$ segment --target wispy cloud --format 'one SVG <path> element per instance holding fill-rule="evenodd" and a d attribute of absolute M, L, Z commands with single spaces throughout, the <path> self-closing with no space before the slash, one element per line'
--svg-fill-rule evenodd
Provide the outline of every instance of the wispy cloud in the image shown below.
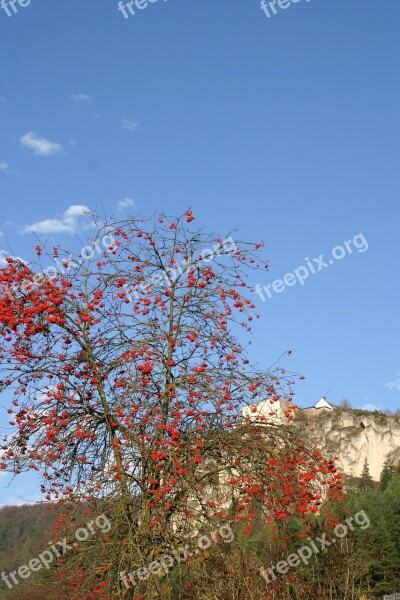
<path fill-rule="evenodd" d="M 3 267 L 8 266 L 8 262 L 7 262 L 6 258 L 11 257 L 22 262 L 26 264 L 26 261 L 20 257 L 11 255 L 10 254 L 9 252 L 0 249 L 0 268 Z"/>
<path fill-rule="evenodd" d="M 92 102 L 92 101 L 91 97 L 87 94 L 81 93 L 77 93 L 79 94 L 70 94 L 69 98 L 76 104 L 87 104 Z"/>
<path fill-rule="evenodd" d="M 11 169 L 7 162 L 0 162 L 0 174 L 4 174 L 17 176 L 22 177 L 22 175 L 16 171 Z"/>
<path fill-rule="evenodd" d="M 389 390 L 391 391 L 394 390 L 400 390 L 400 372 L 396 373 L 399 377 L 395 380 L 391 382 L 386 383 L 384 387 Z"/>
<path fill-rule="evenodd" d="M 118 212 L 124 212 L 124 211 L 134 207 L 135 203 L 133 199 L 129 198 L 126 198 L 119 200 L 116 205 L 116 208 Z"/>
<path fill-rule="evenodd" d="M 0 504 L 0 508 L 8 506 L 19 506 L 35 504 L 43 501 L 43 496 L 38 492 L 34 492 L 34 486 L 28 486 L 23 489 L 18 489 L 14 495 L 6 496 L 3 492 L 4 497 L 2 502 Z M 32 490 L 31 492 L 29 488 Z"/>
<path fill-rule="evenodd" d="M 3 267 L 8 265 L 7 260 L 6 262 L 6 258 L 8 255 L 9 254 L 5 252 L 7 251 L 1 250 L 0 250 L 0 267 Z"/>
<path fill-rule="evenodd" d="M 83 205 L 70 205 L 64 212 L 60 218 L 48 218 L 23 227 L 20 231 L 20 233 L 25 234 L 34 232 L 38 234 L 46 234 L 65 233 L 74 234 L 83 229 L 87 229 L 93 226 L 91 220 L 89 219 L 91 212 L 89 208 Z"/>
<path fill-rule="evenodd" d="M 2 103 L 6 102 L 6 98 L 4 96 L 0 96 L 0 103 Z"/>
<path fill-rule="evenodd" d="M 45 156 L 49 156 L 53 155 L 58 154 L 62 151 L 62 146 L 58 143 L 50 141 L 44 138 L 39 136 L 34 132 L 28 132 L 20 138 L 21 147 L 26 148 L 33 151 L 35 155 Z"/>
<path fill-rule="evenodd" d="M 131 131 L 135 131 L 138 127 L 138 123 L 125 118 L 124 117 L 121 121 L 121 127 L 126 130 Z"/>
<path fill-rule="evenodd" d="M 1 174 L 12 175 L 22 177 L 22 175 L 16 171 L 11 169 L 7 162 L 0 162 L 0 176 Z"/>

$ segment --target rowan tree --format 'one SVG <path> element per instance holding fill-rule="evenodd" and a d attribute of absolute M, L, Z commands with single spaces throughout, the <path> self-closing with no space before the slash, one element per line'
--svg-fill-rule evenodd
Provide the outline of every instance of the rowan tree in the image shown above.
<path fill-rule="evenodd" d="M 128 590 L 118 575 L 154 561 L 195 532 L 207 532 L 224 523 L 241 524 L 240 535 L 250 534 L 257 506 L 271 527 L 277 529 L 294 514 L 304 521 L 319 509 L 325 487 L 332 496 L 342 485 L 332 461 L 325 461 L 319 451 L 300 438 L 290 424 L 293 418 L 292 387 L 295 379 L 278 364 L 270 370 L 249 364 L 246 338 L 256 317 L 252 284 L 253 271 L 268 266 L 256 256 L 264 244 L 241 242 L 231 236 L 224 237 L 193 228 L 194 214 L 189 210 L 177 218 L 160 215 L 148 220 L 132 218 L 122 222 L 96 223 L 97 234 L 78 256 L 40 243 L 36 248 L 38 261 L 28 265 L 12 258 L 0 272 L 0 324 L 1 396 L 12 399 L 9 410 L 12 431 L 3 441 L 0 467 L 16 475 L 32 468 L 40 475 L 45 499 L 69 506 L 89 503 L 107 513 L 114 524 L 94 555 L 88 542 L 78 546 L 96 567 L 88 576 L 76 548 L 69 558 L 60 560 L 59 572 L 73 584 L 78 599 L 84 586 L 86 598 L 132 598 L 132 594 L 146 594 L 146 598 L 160 597 L 166 574 L 133 583 Z M 287 423 L 278 424 L 273 418 L 242 419 L 241 408 L 266 398 L 285 402 Z M 49 257 L 59 262 L 51 277 L 41 274 Z"/>

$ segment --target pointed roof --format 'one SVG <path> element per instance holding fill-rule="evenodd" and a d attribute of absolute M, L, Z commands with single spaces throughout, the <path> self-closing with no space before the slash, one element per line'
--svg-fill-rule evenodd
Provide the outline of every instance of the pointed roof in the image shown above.
<path fill-rule="evenodd" d="M 314 408 L 320 409 L 318 408 L 324 408 L 328 410 L 333 410 L 333 406 L 327 402 L 326 397 L 321 397 L 319 401 L 315 404 Z"/>

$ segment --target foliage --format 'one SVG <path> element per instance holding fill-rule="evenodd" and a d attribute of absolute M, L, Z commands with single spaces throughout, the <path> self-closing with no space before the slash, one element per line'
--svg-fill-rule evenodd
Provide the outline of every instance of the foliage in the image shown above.
<path fill-rule="evenodd" d="M 72 508 L 88 503 L 91 513 L 105 512 L 113 525 L 109 533 L 81 544 L 63 560 L 57 576 L 74 589 L 76 598 L 125 598 L 146 593 L 146 598 L 159 598 L 165 576 L 138 582 L 130 591 L 123 586 L 119 574 L 156 560 L 196 530 L 205 534 L 222 525 L 240 523 L 240 535 L 250 535 L 256 515 L 253 506 L 262 507 L 264 518 L 276 536 L 283 523 L 294 516 L 306 530 L 322 502 L 341 495 L 341 478 L 330 461 L 291 428 L 294 379 L 279 364 L 269 371 L 250 365 L 242 337 L 251 330 L 255 306 L 247 294 L 252 291 L 249 274 L 264 264 L 256 258 L 262 244 L 245 243 L 192 229 L 193 213 L 189 211 L 177 218 L 161 216 L 146 222 L 135 219 L 101 225 L 89 249 L 100 248 L 107 236 L 110 241 L 95 264 L 85 259 L 87 246 L 75 260 L 70 253 L 53 278 L 37 275 L 39 267 L 8 258 L 8 266 L 0 270 L 0 369 L 0 394 L 13 397 L 8 410 L 14 432 L 4 440 L 1 468 L 16 474 L 32 468 L 41 474 L 44 498 Z M 287 425 L 278 426 L 272 417 L 242 420 L 242 407 L 266 398 L 285 401 Z M 74 521 L 60 523 L 60 536 L 73 533 Z M 36 249 L 41 262 L 46 250 L 39 244 Z M 51 255 L 56 261 L 62 250 L 54 247 Z"/>
<path fill-rule="evenodd" d="M 314 516 L 306 534 L 303 530 L 304 522 L 293 518 L 283 521 L 272 532 L 272 525 L 266 524 L 262 512 L 253 506 L 255 514 L 253 531 L 246 536 L 240 535 L 241 527 L 240 522 L 234 527 L 235 539 L 232 543 L 214 544 L 195 558 L 190 565 L 180 564 L 164 580 L 160 598 L 164 600 L 261 600 L 267 591 L 271 600 L 303 600 L 308 597 L 323 600 L 369 600 L 398 591 L 400 587 L 400 474 L 393 473 L 384 490 L 378 488 L 361 492 L 355 485 L 352 495 L 345 503 L 334 503 L 329 512 L 337 517 L 329 526 L 324 514 Z M 40 519 L 46 519 L 52 514 L 40 507 L 14 507 L 0 510 L 0 536 L 4 536 L 4 530 L 8 530 L 15 558 L 10 558 L 7 546 L 0 555 L 0 568 L 8 571 L 25 562 L 28 555 L 22 550 L 24 545 L 34 557 L 44 546 L 38 541 L 36 527 L 40 522 L 43 542 L 54 537 L 54 531 Z M 334 523 L 355 516 L 360 511 L 365 511 L 371 525 L 364 530 L 356 526 L 343 539 L 312 558 L 308 566 L 302 565 L 280 577 L 277 586 L 266 586 L 259 572 L 260 566 L 268 568 L 309 542 L 324 534 L 330 535 Z M 8 600 L 33 600 L 50 597 L 70 600 L 75 593 L 57 581 L 55 587 L 50 579 L 42 579 L 39 573 L 4 596 Z M 87 580 L 95 571 L 97 561 L 90 555 L 83 552 L 76 555 L 81 557 Z M 86 600 L 86 587 L 91 588 L 85 580 L 79 588 L 82 597 Z M 19 533 L 22 544 L 18 544 Z M 84 521 L 89 517 L 83 514 Z"/>

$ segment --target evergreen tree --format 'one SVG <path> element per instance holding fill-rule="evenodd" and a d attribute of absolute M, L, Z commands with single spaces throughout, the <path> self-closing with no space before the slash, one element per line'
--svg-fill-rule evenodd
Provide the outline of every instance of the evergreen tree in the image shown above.
<path fill-rule="evenodd" d="M 380 488 L 383 492 L 386 489 L 388 484 L 393 477 L 394 472 L 394 468 L 393 461 L 389 459 L 386 459 L 385 463 L 384 463 L 380 478 Z"/>
<path fill-rule="evenodd" d="M 386 489 L 389 483 L 395 476 L 400 474 L 400 460 L 396 464 L 392 459 L 388 458 L 384 463 L 380 478 L 380 488 L 383 492 Z"/>
<path fill-rule="evenodd" d="M 362 491 L 366 491 L 373 488 L 374 484 L 371 476 L 367 459 L 365 458 L 364 464 L 361 476 L 360 484 L 360 488 Z"/>

